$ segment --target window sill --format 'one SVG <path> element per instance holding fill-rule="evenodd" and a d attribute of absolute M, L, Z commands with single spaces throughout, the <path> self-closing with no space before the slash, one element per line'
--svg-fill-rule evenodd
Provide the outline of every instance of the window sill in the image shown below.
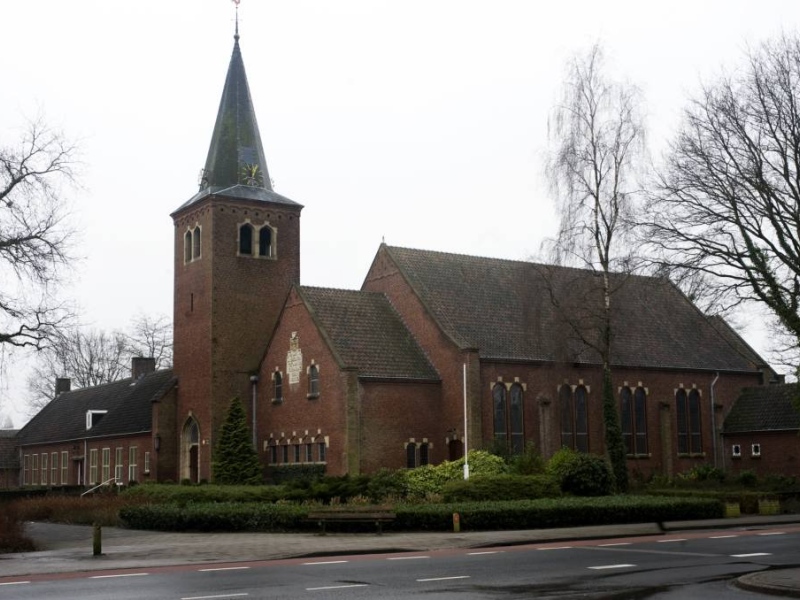
<path fill-rule="evenodd" d="M 752 459 L 759 460 L 761 459 L 761 455 L 751 455 L 750 458 Z"/>
<path fill-rule="evenodd" d="M 318 393 L 314 393 L 316 394 L 307 394 L 307 399 L 315 399 L 319 398 L 320 394 Z"/>
<path fill-rule="evenodd" d="M 741 460 L 742 458 L 742 456 L 740 455 L 732 455 L 731 458 L 733 460 Z"/>
<path fill-rule="evenodd" d="M 702 452 L 700 453 L 678 453 L 678 458 L 692 458 L 696 459 L 700 458 L 704 458 L 706 457 L 706 453 Z"/>
<path fill-rule="evenodd" d="M 626 455 L 626 458 L 632 460 L 644 459 L 648 459 L 652 458 L 652 454 L 651 453 L 648 453 L 644 454 L 630 454 Z"/>
<path fill-rule="evenodd" d="M 270 400 L 273 405 L 278 405 L 283 403 L 283 399 L 281 398 L 279 398 L 277 399 L 274 398 Z"/>

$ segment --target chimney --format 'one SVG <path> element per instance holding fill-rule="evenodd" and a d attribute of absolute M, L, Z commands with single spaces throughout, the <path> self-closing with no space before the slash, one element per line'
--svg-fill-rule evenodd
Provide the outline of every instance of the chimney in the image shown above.
<path fill-rule="evenodd" d="M 155 372 L 155 358 L 151 357 L 133 357 L 131 369 L 133 379 L 137 380 L 146 375 Z"/>
<path fill-rule="evenodd" d="M 56 378 L 55 383 L 55 395 L 56 397 L 65 392 L 69 392 L 71 389 L 71 378 Z"/>

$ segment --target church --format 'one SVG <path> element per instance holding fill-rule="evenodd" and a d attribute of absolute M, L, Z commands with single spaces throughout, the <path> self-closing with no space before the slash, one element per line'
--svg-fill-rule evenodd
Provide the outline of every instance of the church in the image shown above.
<path fill-rule="evenodd" d="M 198 192 L 174 209 L 174 367 L 160 372 L 145 358 L 133 361 L 131 378 L 96 388 L 70 390 L 69 381 L 60 381 L 60 394 L 17 435 L 21 485 L 86 485 L 156 481 L 212 481 L 215 445 L 232 399 L 242 400 L 267 481 L 280 469 L 312 468 L 330 475 L 369 473 L 382 468 L 411 468 L 459 458 L 469 449 L 488 449 L 512 455 L 531 447 L 546 458 L 564 446 L 601 455 L 605 451 L 601 400 L 602 368 L 596 349 L 597 279 L 593 271 L 384 245 L 379 246 L 360 291 L 301 286 L 300 259 L 301 204 L 273 191 L 241 52 L 237 25 L 234 46 Z M 630 473 L 636 476 L 674 475 L 700 464 L 718 464 L 727 451 L 721 435 L 723 424 L 742 388 L 767 385 L 775 373 L 727 324 L 705 316 L 670 282 L 648 276 L 615 276 L 612 367 Z"/>

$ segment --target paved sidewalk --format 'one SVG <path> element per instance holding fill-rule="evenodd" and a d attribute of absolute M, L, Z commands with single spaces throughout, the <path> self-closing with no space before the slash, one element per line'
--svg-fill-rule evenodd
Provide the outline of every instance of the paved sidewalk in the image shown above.
<path fill-rule="evenodd" d="M 768 517 L 749 516 L 732 519 L 615 525 L 537 530 L 450 533 L 388 532 L 383 535 L 369 534 L 331 534 L 324 536 L 312 533 L 273 534 L 269 533 L 173 533 L 104 528 L 102 532 L 102 556 L 92 557 L 92 527 L 41 523 L 26 524 L 26 533 L 34 540 L 41 551 L 0 555 L 0 579 L 33 575 L 113 569 L 129 569 L 194 564 L 244 562 L 324 555 L 398 552 L 529 544 L 569 540 L 658 535 L 665 532 L 739 527 L 744 528 L 770 527 L 800 523 L 800 515 L 781 515 Z M 800 597 L 800 568 L 762 571 L 741 577 L 738 584 L 748 589 Z"/>

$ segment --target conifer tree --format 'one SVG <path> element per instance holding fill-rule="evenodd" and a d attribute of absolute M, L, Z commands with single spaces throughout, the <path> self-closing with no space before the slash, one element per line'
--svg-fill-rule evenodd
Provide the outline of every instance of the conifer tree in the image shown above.
<path fill-rule="evenodd" d="M 256 449 L 253 447 L 247 423 L 246 415 L 240 399 L 237 397 L 232 400 L 217 446 L 213 466 L 214 483 L 226 485 L 255 485 L 263 483 L 262 468 Z"/>

